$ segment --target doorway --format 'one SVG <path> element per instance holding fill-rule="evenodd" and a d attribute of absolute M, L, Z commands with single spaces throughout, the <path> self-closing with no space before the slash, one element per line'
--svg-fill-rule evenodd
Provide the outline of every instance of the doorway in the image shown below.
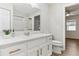
<path fill-rule="evenodd" d="M 66 55 L 70 56 L 74 56 L 79 55 L 79 51 L 78 53 L 79 49 L 79 4 L 74 4 L 76 5 L 69 6 L 65 8 L 65 23 L 66 21 L 65 25 L 66 29 L 65 27 L 65 33 L 66 47 L 66 51 L 62 54 L 64 55 L 68 56 Z"/>

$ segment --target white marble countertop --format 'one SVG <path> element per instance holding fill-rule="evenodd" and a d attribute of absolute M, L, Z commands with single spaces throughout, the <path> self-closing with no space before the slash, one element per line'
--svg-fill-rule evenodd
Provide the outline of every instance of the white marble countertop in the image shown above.
<path fill-rule="evenodd" d="M 23 42 L 36 39 L 37 38 L 39 38 L 52 35 L 53 34 L 48 34 L 40 33 L 38 34 L 33 34 L 29 36 L 21 35 L 13 37 L 11 37 L 7 39 L 4 38 L 0 36 L 0 49 L 3 45 L 4 46 L 16 43 L 21 42 Z"/>

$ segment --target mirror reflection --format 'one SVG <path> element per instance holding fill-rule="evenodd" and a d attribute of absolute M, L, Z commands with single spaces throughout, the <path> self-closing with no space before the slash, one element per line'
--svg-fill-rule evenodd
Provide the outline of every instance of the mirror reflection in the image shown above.
<path fill-rule="evenodd" d="M 16 31 L 40 31 L 40 9 L 34 7 L 30 4 L 25 4 L 27 3 L 23 4 L 25 3 L 16 3 L 18 4 L 14 3 L 13 6 L 13 29 Z"/>

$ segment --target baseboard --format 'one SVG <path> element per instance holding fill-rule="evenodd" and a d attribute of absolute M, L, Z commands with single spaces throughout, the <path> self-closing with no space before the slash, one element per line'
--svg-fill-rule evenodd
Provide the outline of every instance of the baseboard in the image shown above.
<path fill-rule="evenodd" d="M 65 38 L 68 39 L 75 39 L 79 40 L 78 38 Z"/>

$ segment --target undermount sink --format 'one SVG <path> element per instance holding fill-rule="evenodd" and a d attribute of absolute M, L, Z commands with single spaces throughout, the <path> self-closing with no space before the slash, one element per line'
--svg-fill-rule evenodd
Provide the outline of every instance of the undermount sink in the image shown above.
<path fill-rule="evenodd" d="M 24 35 L 26 36 L 30 36 L 31 35 L 30 32 L 28 32 L 26 33 L 25 31 Z"/>
<path fill-rule="evenodd" d="M 40 32 L 36 31 L 32 31 L 34 32 L 24 32 L 24 35 L 29 36 L 35 35 L 36 34 L 40 34 Z"/>
<path fill-rule="evenodd" d="M 38 32 L 25 32 L 21 31 L 23 32 L 19 31 L 14 33 L 14 38 L 19 37 L 23 37 L 24 38 L 29 37 L 27 38 L 31 37 L 34 37 L 42 35 L 42 33 Z"/>

